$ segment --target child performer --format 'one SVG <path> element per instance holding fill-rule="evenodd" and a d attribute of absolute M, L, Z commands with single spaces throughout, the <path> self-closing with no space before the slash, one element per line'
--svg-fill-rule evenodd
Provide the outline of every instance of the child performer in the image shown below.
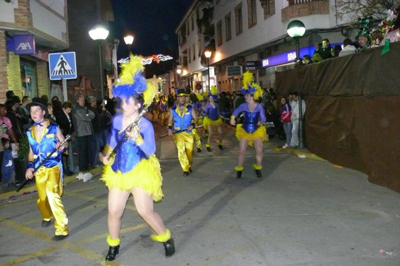
<path fill-rule="evenodd" d="M 262 167 L 263 149 L 263 141 L 267 141 L 266 132 L 266 127 L 260 124 L 266 122 L 265 113 L 263 107 L 255 101 L 262 96 L 262 90 L 260 86 L 253 82 L 253 77 L 251 73 L 247 71 L 247 72 L 243 74 L 243 86 L 242 92 L 245 96 L 246 103 L 241 104 L 238 108 L 235 109 L 231 117 L 230 124 L 236 125 L 235 117 L 237 117 L 240 113 L 244 112 L 244 119 L 243 124 L 238 124 L 236 128 L 236 137 L 238 138 L 240 147 L 238 158 L 238 163 L 235 169 L 237 172 L 237 178 L 241 178 L 242 174 L 245 152 L 248 145 L 252 146 L 254 142 L 254 146 L 256 151 L 256 164 L 252 164 L 258 178 L 262 177 L 261 171 Z"/>
<path fill-rule="evenodd" d="M 205 108 L 205 114 L 203 123 L 204 127 L 209 131 L 206 147 L 207 151 L 211 152 L 211 147 L 210 143 L 213 135 L 213 128 L 216 127 L 218 132 L 219 141 L 218 146 L 220 150 L 223 150 L 222 141 L 222 120 L 220 117 L 219 106 L 217 102 L 216 101 L 218 98 L 218 94 L 217 90 L 215 86 L 211 86 L 211 93 L 209 96 L 209 104 L 208 102 Z"/>
<path fill-rule="evenodd" d="M 161 189 L 162 179 L 159 161 L 155 155 L 156 146 L 153 127 L 150 121 L 142 116 L 142 110 L 151 103 L 157 91 L 154 85 L 146 82 L 146 79 L 141 75 L 144 69 L 140 57 L 131 55 L 129 63 L 124 64 L 120 81 L 113 87 L 113 96 L 121 99 L 122 114 L 115 116 L 112 123 L 111 135 L 104 154 L 100 154 L 100 159 L 105 165 L 102 179 L 109 189 L 108 202 L 108 223 L 109 235 L 107 239 L 109 250 L 105 261 L 113 261 L 119 252 L 121 220 L 128 199 L 131 193 L 134 198 L 134 203 L 138 213 L 156 234 L 151 236 L 153 240 L 164 244 L 166 257 L 172 256 L 175 252 L 174 241 L 169 230 L 165 228 L 163 221 L 153 208 L 153 201 L 159 201 L 164 197 Z M 109 156 L 116 147 L 115 161 Z M 133 123 L 137 123 L 131 130 L 127 129 Z"/>
<path fill-rule="evenodd" d="M 46 227 L 50 226 L 53 216 L 55 220 L 54 224 L 56 229 L 55 234 L 52 240 L 57 241 L 65 239 L 68 235 L 69 231 L 67 227 L 68 221 L 61 198 L 63 191 L 63 173 L 61 159 L 62 161 L 62 151 L 66 148 L 67 144 L 60 146 L 60 142 L 64 141 L 64 137 L 58 125 L 48 119 L 44 118 L 47 109 L 46 106 L 38 102 L 33 102 L 28 105 L 31 117 L 34 123 L 27 131 L 27 135 L 30 148 L 28 159 L 26 174 L 27 179 L 35 178 L 38 195 L 37 205 L 43 219 L 42 226 Z M 45 157 L 57 148 L 58 151 L 48 158 Z M 34 173 L 32 172 L 42 163 L 44 164 Z"/>
<path fill-rule="evenodd" d="M 161 125 L 162 127 L 167 125 L 168 114 L 168 104 L 167 100 L 164 95 L 162 95 L 159 102 L 159 107 L 161 118 Z"/>

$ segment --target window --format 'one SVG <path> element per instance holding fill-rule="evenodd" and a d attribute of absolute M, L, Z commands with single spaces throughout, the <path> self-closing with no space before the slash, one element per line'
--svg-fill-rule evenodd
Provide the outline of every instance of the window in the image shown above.
<path fill-rule="evenodd" d="M 190 22 L 189 19 L 186 23 L 187 32 L 187 36 L 191 35 L 190 34 Z"/>
<path fill-rule="evenodd" d="M 264 10 L 264 19 L 265 19 L 275 14 L 275 0 L 265 0 L 261 1 L 262 6 Z"/>
<path fill-rule="evenodd" d="M 189 47 L 188 50 L 188 58 L 190 64 L 191 62 L 191 47 Z"/>
<path fill-rule="evenodd" d="M 192 31 L 194 31 L 194 24 L 195 26 L 194 19 L 194 13 L 191 17 L 191 22 L 192 26 L 191 24 L 192 28 Z"/>
<path fill-rule="evenodd" d="M 217 24 L 217 42 L 218 46 L 222 45 L 222 21 L 219 21 Z"/>
<path fill-rule="evenodd" d="M 243 31 L 242 11 L 242 5 L 241 3 L 235 7 L 235 17 L 236 35 L 237 35 L 241 34 Z"/>
<path fill-rule="evenodd" d="M 257 13 L 256 4 L 256 0 L 247 0 L 248 8 L 248 27 L 250 28 L 256 25 L 257 23 Z"/>
<path fill-rule="evenodd" d="M 192 47 L 193 49 L 192 48 L 193 51 L 193 62 L 196 58 L 195 45 L 194 43 Z"/>
<path fill-rule="evenodd" d="M 225 17 L 225 23 L 226 37 L 226 41 L 229 41 L 231 38 L 231 15 L 229 12 Z"/>

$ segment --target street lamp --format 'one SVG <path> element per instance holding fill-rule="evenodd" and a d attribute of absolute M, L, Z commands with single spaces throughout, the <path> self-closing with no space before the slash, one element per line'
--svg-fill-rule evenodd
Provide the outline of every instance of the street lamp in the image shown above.
<path fill-rule="evenodd" d="M 124 37 L 124 41 L 127 46 L 128 46 L 128 51 L 129 49 L 128 53 L 130 53 L 131 47 L 132 44 L 134 40 L 134 36 L 132 35 L 128 35 Z"/>
<path fill-rule="evenodd" d="M 108 36 L 110 32 L 105 28 L 101 26 L 97 26 L 92 29 L 89 32 L 90 37 L 98 43 L 99 52 L 100 68 L 100 84 L 101 94 L 101 98 L 104 99 L 104 82 L 103 63 L 102 43 Z"/>
<path fill-rule="evenodd" d="M 207 63 L 208 79 L 208 87 L 209 95 L 211 95 L 210 90 L 210 68 L 209 61 L 212 54 L 212 52 L 208 50 L 205 50 L 204 54 L 207 59 Z"/>
<path fill-rule="evenodd" d="M 296 58 L 295 62 L 300 62 L 300 44 L 299 40 L 304 34 L 306 30 L 304 23 L 298 20 L 294 20 L 289 23 L 287 28 L 287 32 L 289 36 L 295 40 L 296 48 Z M 304 148 L 303 137 L 303 125 L 302 98 L 300 94 L 300 92 L 298 96 L 299 114 L 299 148 Z"/>

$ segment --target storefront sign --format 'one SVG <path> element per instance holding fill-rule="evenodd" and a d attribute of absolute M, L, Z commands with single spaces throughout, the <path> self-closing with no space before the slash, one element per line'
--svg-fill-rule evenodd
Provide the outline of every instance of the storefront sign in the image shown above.
<path fill-rule="evenodd" d="M 261 67 L 261 61 L 246 61 L 245 64 L 247 70 L 253 70 L 257 69 Z"/>
<path fill-rule="evenodd" d="M 295 61 L 296 57 L 296 52 L 297 51 L 293 50 L 292 51 L 269 57 L 262 60 L 262 67 L 266 68 L 274 66 L 279 65 L 290 63 Z M 309 47 L 304 47 L 300 49 L 300 57 L 302 57 L 305 55 L 309 55 L 312 57 L 316 48 L 313 46 L 307 46 Z"/>
<path fill-rule="evenodd" d="M 14 48 L 14 54 L 35 54 L 35 39 L 33 34 L 27 34 L 23 35 L 15 35 L 13 36 Z"/>
<path fill-rule="evenodd" d="M 238 76 L 242 75 L 242 66 L 227 66 L 227 76 Z"/>

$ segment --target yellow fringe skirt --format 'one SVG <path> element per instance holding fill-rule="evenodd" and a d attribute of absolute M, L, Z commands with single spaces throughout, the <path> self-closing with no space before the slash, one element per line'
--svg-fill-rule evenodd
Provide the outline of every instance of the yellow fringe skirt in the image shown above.
<path fill-rule="evenodd" d="M 248 144 L 249 146 L 253 146 L 253 141 L 257 139 L 261 139 L 264 142 L 268 140 L 267 133 L 266 135 L 266 130 L 265 126 L 261 126 L 253 133 L 249 133 L 244 130 L 242 126 L 242 124 L 238 124 L 236 128 L 236 136 L 239 141 L 244 138 L 248 140 Z"/>
<path fill-rule="evenodd" d="M 213 120 L 208 117 L 204 117 L 203 122 L 203 127 L 207 130 L 209 126 L 214 126 L 221 125 L 222 123 L 222 119 L 220 118 L 216 119 L 218 120 Z"/>
<path fill-rule="evenodd" d="M 160 201 L 163 197 L 163 193 L 161 188 L 162 184 L 161 168 L 158 160 L 155 155 L 149 157 L 149 159 L 142 159 L 131 171 L 124 173 L 119 172 L 114 172 L 112 168 L 111 169 L 111 164 L 104 166 L 103 173 L 101 179 L 109 189 L 112 188 L 117 188 L 124 191 L 131 191 L 135 187 L 140 188 L 152 195 L 154 201 Z"/>

